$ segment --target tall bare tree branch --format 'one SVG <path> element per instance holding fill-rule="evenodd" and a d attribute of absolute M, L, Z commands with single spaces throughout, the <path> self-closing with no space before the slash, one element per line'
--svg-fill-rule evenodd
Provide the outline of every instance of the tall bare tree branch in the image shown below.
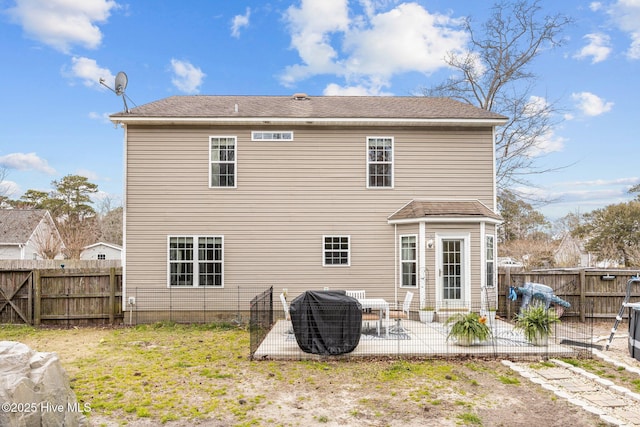
<path fill-rule="evenodd" d="M 494 5 L 491 15 L 477 30 L 469 18 L 462 24 L 469 35 L 469 49 L 463 53 L 450 53 L 444 60 L 457 73 L 445 81 L 433 87 L 422 90 L 424 94 L 430 96 L 446 96 L 507 116 L 510 121 L 496 131 L 496 179 L 499 190 L 511 188 L 516 184 L 528 184 L 526 177 L 559 169 L 540 166 L 537 161 L 545 150 L 559 111 L 555 103 L 542 98 L 532 97 L 532 85 L 538 77 L 531 70 L 531 63 L 545 50 L 560 46 L 563 42 L 561 35 L 564 28 L 572 22 L 570 18 L 560 14 L 543 16 L 539 0 L 531 1 L 522 0 L 517 2 L 502 1 Z"/>

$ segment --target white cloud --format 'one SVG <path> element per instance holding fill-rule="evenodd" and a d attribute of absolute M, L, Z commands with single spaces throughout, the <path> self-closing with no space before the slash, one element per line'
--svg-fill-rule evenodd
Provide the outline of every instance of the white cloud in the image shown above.
<path fill-rule="evenodd" d="M 194 94 L 199 92 L 199 88 L 206 74 L 202 72 L 200 68 L 196 67 L 189 62 L 173 59 L 171 59 L 171 68 L 174 75 L 172 82 L 177 89 L 188 94 Z"/>
<path fill-rule="evenodd" d="M 89 111 L 88 116 L 91 120 L 96 120 L 105 123 L 111 123 L 109 117 L 110 113 L 104 113 L 90 112 Z"/>
<path fill-rule="evenodd" d="M 365 15 L 359 15 L 349 9 L 347 0 L 303 0 L 300 7 L 290 7 L 285 16 L 291 35 L 291 45 L 299 54 L 302 63 L 287 67 L 281 77 L 281 83 L 291 85 L 306 78 L 320 74 L 334 74 L 344 77 L 348 83 L 346 87 L 349 92 L 354 91 L 374 92 L 389 84 L 389 80 L 396 74 L 408 72 L 430 73 L 446 66 L 443 60 L 448 51 L 460 52 L 467 41 L 467 35 L 460 28 L 460 21 L 445 15 L 432 14 L 416 3 L 403 3 L 390 10 L 378 12 L 381 8 L 387 7 L 394 2 L 387 0 L 376 1 L 364 0 L 360 2 Z M 324 91 L 338 91 L 339 85 L 327 87 Z"/>
<path fill-rule="evenodd" d="M 323 92 L 323 96 L 388 96 L 393 94 L 384 92 L 380 86 L 373 86 L 369 84 L 349 86 L 341 86 L 335 83 L 331 83 L 326 86 Z"/>
<path fill-rule="evenodd" d="M 303 63 L 302 65 L 295 65 L 287 67 L 281 78 L 282 82 L 287 85 L 314 75 L 327 73 L 340 74 L 340 68 L 337 64 L 338 54 L 331 44 L 331 34 L 340 32 L 345 33 L 349 27 L 347 0 L 303 0 L 300 8 L 291 5 L 284 14 L 291 36 L 291 47 L 297 51 Z"/>
<path fill-rule="evenodd" d="M 596 95 L 589 92 L 572 93 L 572 99 L 577 102 L 577 108 L 584 114 L 588 116 L 597 116 L 605 113 L 611 110 L 614 104 L 613 102 L 607 102 Z"/>
<path fill-rule="evenodd" d="M 102 32 L 96 24 L 106 22 L 112 10 L 120 7 L 115 1 L 109 0 L 16 0 L 16 6 L 7 10 L 12 19 L 20 25 L 28 36 L 67 54 L 73 45 L 79 45 L 95 50 L 102 42 Z"/>
<path fill-rule="evenodd" d="M 628 33 L 631 43 L 626 53 L 628 58 L 634 60 L 640 59 L 640 1 L 636 0 L 619 0 L 608 8 L 607 12 L 621 31 Z"/>
<path fill-rule="evenodd" d="M 18 193 L 21 191 L 19 186 L 16 182 L 8 180 L 4 180 L 0 182 L 0 195 L 12 198 Z"/>
<path fill-rule="evenodd" d="M 236 38 L 239 38 L 240 34 L 240 29 L 244 27 L 248 27 L 250 15 L 251 11 L 247 6 L 245 15 L 237 15 L 233 18 L 232 22 L 231 31 L 231 35 Z"/>
<path fill-rule="evenodd" d="M 73 57 L 72 60 L 71 70 L 64 70 L 64 74 L 72 78 L 80 79 L 85 86 L 90 87 L 102 87 L 99 82 L 101 78 L 104 79 L 106 85 L 113 89 L 115 81 L 115 77 L 109 69 L 98 66 L 96 60 L 84 57 Z"/>
<path fill-rule="evenodd" d="M 603 5 L 602 4 L 601 2 L 591 2 L 589 5 L 589 9 L 595 12 L 601 9 Z"/>
<path fill-rule="evenodd" d="M 54 168 L 50 167 L 45 159 L 38 157 L 36 153 L 12 153 L 0 157 L 0 166 L 5 167 L 8 169 L 12 169 L 25 171 L 32 170 L 45 173 L 53 176 L 56 172 Z"/>
<path fill-rule="evenodd" d="M 585 59 L 591 57 L 591 63 L 597 63 L 603 61 L 608 57 L 612 50 L 610 43 L 610 38 L 608 35 L 600 33 L 592 33 L 584 36 L 583 38 L 588 40 L 588 44 L 581 49 L 574 57 L 578 59 Z"/>

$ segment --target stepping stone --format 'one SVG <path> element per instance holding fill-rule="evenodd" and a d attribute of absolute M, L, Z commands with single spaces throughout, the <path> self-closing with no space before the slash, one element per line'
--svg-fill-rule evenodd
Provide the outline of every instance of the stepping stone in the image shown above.
<path fill-rule="evenodd" d="M 595 393 L 590 395 L 585 395 L 584 398 L 594 404 L 603 407 L 623 407 L 628 405 L 625 402 L 615 398 L 608 394 L 604 393 Z"/>
<path fill-rule="evenodd" d="M 593 387 L 575 380 L 568 380 L 564 381 L 559 381 L 557 384 L 565 389 L 570 392 L 588 392 L 593 390 Z"/>
<path fill-rule="evenodd" d="M 548 369 L 543 369 L 536 371 L 539 375 L 548 380 L 570 379 L 572 376 L 572 374 L 563 369 L 557 369 L 552 368 Z"/>

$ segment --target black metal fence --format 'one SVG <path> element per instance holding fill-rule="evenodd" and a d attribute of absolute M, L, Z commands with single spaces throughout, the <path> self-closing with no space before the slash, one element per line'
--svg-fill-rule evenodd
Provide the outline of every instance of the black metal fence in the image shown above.
<path fill-rule="evenodd" d="M 514 318 L 507 318 L 504 313 L 486 312 L 479 307 L 459 311 L 439 312 L 434 314 L 432 319 L 421 319 L 425 314 L 418 311 L 410 311 L 408 317 L 398 320 L 386 315 L 386 310 L 374 310 L 363 315 L 359 339 L 354 350 L 340 354 L 326 354 L 303 351 L 309 343 L 299 341 L 307 339 L 309 334 L 299 334 L 300 329 L 317 327 L 313 325 L 295 325 L 285 318 L 285 313 L 279 301 L 268 301 L 274 296 L 269 291 L 255 297 L 251 310 L 251 358 L 258 360 L 295 360 L 325 358 L 389 357 L 398 358 L 457 358 L 464 357 L 491 358 L 505 358 L 523 360 L 538 360 L 553 357 L 591 357 L 593 348 L 599 347 L 593 343 L 593 320 L 589 317 L 584 323 L 574 319 L 560 317 L 558 322 L 549 324 L 550 335 L 547 339 L 535 340 L 517 327 Z M 454 319 L 460 320 L 469 313 L 474 313 L 467 321 L 475 320 L 485 326 L 490 331 L 486 339 L 475 339 L 468 343 L 452 334 Z M 331 340 L 340 340 L 345 334 L 342 319 L 336 319 L 335 326 L 338 330 L 320 331 Z M 510 312 L 519 313 L 520 300 L 511 304 Z M 580 307 L 585 312 L 591 313 L 593 307 Z M 550 315 L 556 314 L 553 308 L 543 313 Z M 325 306 L 325 311 L 332 309 Z"/>
<path fill-rule="evenodd" d="M 178 323 L 211 323 L 215 322 L 245 325 L 249 323 L 252 306 L 256 295 L 260 295 L 273 288 L 250 286 L 230 289 L 211 288 L 203 287 L 191 289 L 175 288 L 154 289 L 138 288 L 127 288 L 126 292 L 124 321 L 125 325 L 145 324 L 166 321 Z M 268 310 L 272 312 L 272 305 Z"/>
<path fill-rule="evenodd" d="M 264 340 L 274 324 L 273 288 L 271 287 L 258 295 L 251 300 L 250 307 L 250 320 L 249 324 L 250 336 L 250 353 L 252 356 Z"/>
<path fill-rule="evenodd" d="M 362 313 L 359 338 L 353 349 L 343 354 L 329 355 L 303 351 L 291 321 L 286 318 L 286 311 L 279 299 L 274 300 L 273 287 L 262 286 L 227 289 L 208 289 L 172 290 L 127 289 L 124 324 L 138 324 L 165 321 L 180 323 L 203 323 L 224 322 L 248 326 L 250 334 L 250 356 L 254 359 L 291 359 L 296 360 L 328 357 L 347 358 L 360 357 L 431 358 L 478 357 L 535 360 L 552 357 L 591 357 L 593 342 L 593 317 L 586 315 L 587 321 L 581 322 L 574 317 L 561 316 L 559 322 L 550 325 L 551 334 L 548 339 L 541 342 L 531 342 L 523 331 L 516 327 L 513 317 L 520 309 L 521 299 L 505 302 L 496 314 L 478 306 L 467 304 L 464 310 L 450 309 L 447 313 L 443 310 L 433 313 L 431 319 L 424 318 L 428 312 L 411 310 L 405 318 L 394 319 L 395 307 L 389 304 L 389 316 L 386 309 L 370 309 Z M 477 313 L 477 319 L 491 331 L 485 339 L 475 339 L 467 345 L 451 334 L 453 322 L 446 322 L 451 316 Z M 336 321 L 336 331 L 326 330 L 319 333 L 340 338 L 346 326 Z M 581 312 L 592 313 L 593 307 L 589 304 L 578 308 Z"/>

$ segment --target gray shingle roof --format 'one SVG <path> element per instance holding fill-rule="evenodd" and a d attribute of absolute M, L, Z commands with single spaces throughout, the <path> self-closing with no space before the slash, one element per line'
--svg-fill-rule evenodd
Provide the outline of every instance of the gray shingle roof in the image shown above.
<path fill-rule="evenodd" d="M 487 218 L 502 222 L 502 217 L 494 212 L 478 200 L 413 200 L 388 218 L 390 222 L 401 220 L 409 220 L 429 217 L 434 218 L 451 218 L 455 217 L 462 218 Z"/>
<path fill-rule="evenodd" d="M 112 114 L 112 120 L 135 117 L 142 118 L 316 118 L 353 118 L 406 119 L 452 119 L 502 121 L 507 119 L 503 116 L 471 105 L 446 98 L 414 97 L 332 96 L 305 97 L 283 96 L 214 96 L 196 95 L 194 96 L 172 96 L 131 109 L 128 113 L 124 112 Z"/>
<path fill-rule="evenodd" d="M 7 244 L 25 244 L 31 236 L 37 226 L 44 217 L 47 211 L 40 209 L 21 210 L 13 209 L 0 209 L 0 243 Z"/>

